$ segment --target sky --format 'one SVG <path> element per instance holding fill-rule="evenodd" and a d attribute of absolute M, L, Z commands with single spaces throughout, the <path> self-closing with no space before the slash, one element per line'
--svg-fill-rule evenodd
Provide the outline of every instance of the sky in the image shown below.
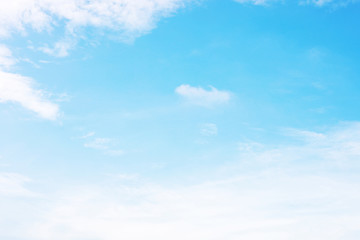
<path fill-rule="evenodd" d="M 0 2 L 0 238 L 6 240 L 141 240 L 145 239 L 172 240 L 267 240 L 271 239 L 316 240 L 360 239 L 360 112 L 357 105 L 360 101 L 360 27 L 360 2 L 356 0 L 66 0 L 13 0 Z"/>

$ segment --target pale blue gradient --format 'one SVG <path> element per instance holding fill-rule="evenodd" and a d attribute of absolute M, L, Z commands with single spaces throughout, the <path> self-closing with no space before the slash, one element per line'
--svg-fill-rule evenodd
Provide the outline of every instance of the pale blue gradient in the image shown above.
<path fill-rule="evenodd" d="M 118 31 L 86 27 L 81 30 L 81 37 L 76 38 L 68 56 L 61 58 L 47 55 L 37 49 L 46 43 L 49 47 L 64 36 L 63 21 L 51 32 L 37 32 L 29 28 L 26 35 L 14 34 L 0 42 L 10 48 L 18 63 L 8 71 L 33 78 L 36 87 L 47 92 L 51 101 L 59 105 L 61 115 L 54 121 L 43 119 L 19 104 L 7 102 L 0 104 L 0 172 L 17 174 L 30 178 L 31 182 L 7 183 L 16 180 L 0 181 L 4 188 L 1 203 L 19 211 L 14 214 L 4 207 L 0 208 L 0 223 L 11 222 L 22 225 L 24 235 L 11 228 L 0 230 L 0 238 L 17 240 L 30 239 L 68 240 L 83 239 L 141 239 L 134 230 L 133 235 L 110 234 L 112 223 L 120 225 L 135 215 L 139 218 L 130 228 L 149 231 L 149 239 L 216 239 L 358 239 L 360 228 L 360 211 L 358 204 L 360 145 L 359 133 L 360 49 L 360 6 L 358 2 L 333 1 L 321 6 L 290 1 L 270 1 L 263 5 L 217 0 L 208 0 L 188 3 L 168 17 L 161 18 L 154 29 L 135 37 L 133 41 L 123 41 Z M 91 237 L 80 228 L 71 232 L 70 228 L 82 221 L 77 219 L 82 213 L 64 210 L 65 219 L 75 219 L 66 223 L 54 223 L 54 230 L 45 229 L 46 221 L 57 218 L 57 207 L 68 204 L 84 211 L 105 211 L 103 206 L 117 204 L 127 209 L 123 220 L 110 220 Z M 230 93 L 230 99 L 207 107 L 192 103 L 177 93 L 176 88 L 184 84 L 210 91 L 211 87 Z M 167 229 L 186 229 L 190 235 L 171 236 L 166 231 L 160 236 L 149 230 L 157 227 Z M 203 233 L 214 225 L 220 229 L 212 236 Z M 27 229 L 35 223 L 40 223 L 38 235 Z M 194 229 L 186 224 L 185 219 L 194 219 Z M 248 227 L 242 212 L 255 224 Z M 29 198 L 24 188 L 39 195 Z M 194 214 L 180 215 L 185 210 L 194 209 Z M 84 219 L 103 218 L 94 213 Z M 18 194 L 7 191 L 22 186 Z M 143 222 L 160 221 L 156 227 Z M 119 186 L 130 190 L 117 194 Z M 84 200 L 85 207 L 77 202 L 77 197 Z M 233 226 L 238 221 L 246 227 Z M 148 215 L 135 214 L 149 210 Z M 237 208 L 242 204 L 249 209 Z M 342 222 L 344 227 L 335 229 Z M 235 209 L 233 214 L 228 206 Z"/>

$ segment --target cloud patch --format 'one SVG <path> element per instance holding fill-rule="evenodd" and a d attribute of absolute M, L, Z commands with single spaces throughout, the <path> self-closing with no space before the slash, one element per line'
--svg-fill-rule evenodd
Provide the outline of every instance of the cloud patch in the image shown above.
<path fill-rule="evenodd" d="M 213 174 L 197 172 L 192 173 L 198 180 L 193 182 L 185 181 L 181 184 L 157 183 L 146 178 L 123 174 L 110 176 L 102 181 L 98 179 L 84 184 L 71 184 L 63 188 L 51 193 L 41 194 L 31 202 L 31 209 L 28 204 L 22 208 L 20 203 L 13 198 L 1 205 L 0 226 L 0 238 L 6 239 L 53 240 L 91 239 L 114 240 L 123 239 L 140 240 L 144 239 L 173 240 L 223 239 L 236 240 L 240 239 L 263 240 L 268 239 L 289 240 L 312 240 L 325 239 L 329 240 L 358 239 L 360 226 L 360 192 L 360 178 L 358 174 L 360 150 L 360 123 L 346 123 L 321 132 L 313 132 L 306 130 L 286 130 L 289 144 L 285 146 L 251 143 L 238 147 L 242 153 L 240 161 L 222 163 Z M 14 186 L 5 182 L 9 180 L 17 186 L 23 187 L 23 176 L 0 174 L 0 185 Z M 96 140 L 102 146 L 108 140 Z M 301 142 L 292 142 L 293 138 L 304 140 Z M 12 227 L 1 227 L 8 222 Z M 189 175 L 184 175 L 182 179 L 188 179 Z M 177 176 L 176 182 L 183 180 Z M 335 163 L 342 163 L 330 168 Z"/>
<path fill-rule="evenodd" d="M 313 5 L 317 7 L 321 7 L 330 6 L 335 8 L 340 7 L 345 7 L 350 4 L 355 3 L 360 1 L 356 0 L 299 0 L 298 3 L 300 5 Z M 233 0 L 236 2 L 243 4 L 250 4 L 262 6 L 267 6 L 271 4 L 272 3 L 281 2 L 279 3 L 283 3 L 286 1 L 278 0 Z"/>
<path fill-rule="evenodd" d="M 216 136 L 218 133 L 218 129 L 216 124 L 210 123 L 206 123 L 201 126 L 201 131 L 200 131 L 203 136 Z"/>
<path fill-rule="evenodd" d="M 0 37 L 7 37 L 15 32 L 26 33 L 26 28 L 30 27 L 40 32 L 45 30 L 49 31 L 60 26 L 64 26 L 64 32 L 70 36 L 77 36 L 79 28 L 89 27 L 113 30 L 119 33 L 121 38 L 130 40 L 143 34 L 147 33 L 155 27 L 158 20 L 163 17 L 167 17 L 174 13 L 179 8 L 184 7 L 187 2 L 192 0 L 93 0 L 86 1 L 82 0 L 14 0 L 10 3 L 5 1 L 0 1 Z"/>
<path fill-rule="evenodd" d="M 180 86 L 175 89 L 175 92 L 180 96 L 187 102 L 191 104 L 200 106 L 205 107 L 211 107 L 224 104 L 229 102 L 231 96 L 230 92 L 226 91 L 222 91 L 217 89 L 214 87 L 210 86 L 209 90 L 204 89 L 201 87 L 194 87 L 185 84 Z"/>
<path fill-rule="evenodd" d="M 305 1 L 300 1 L 300 5 L 314 5 L 318 7 L 321 7 L 330 6 L 335 8 L 340 7 L 345 7 L 350 4 L 358 2 L 358 0 L 303 0 Z"/>
<path fill-rule="evenodd" d="M 23 215 L 16 220 L 28 228 L 10 233 L 7 228 L 5 233 L 12 237 L 42 240 L 100 239 L 107 240 L 127 239 L 138 240 L 147 238 L 163 240 L 171 238 L 175 240 L 222 239 L 226 238 L 230 240 L 247 239 L 257 240 L 274 239 L 284 240 L 323 239 L 338 240 L 346 238 L 356 239 L 360 219 L 358 202 L 360 198 L 358 191 L 359 182 L 321 175 L 288 174 L 277 171 L 265 171 L 243 175 L 233 178 L 224 178 L 219 181 L 210 181 L 199 184 L 170 188 L 142 181 L 126 183 L 116 182 L 105 187 L 101 184 L 73 186 L 59 193 L 47 197 L 47 204 L 40 206 L 42 216 L 35 221 L 30 216 L 24 225 Z M 33 211 L 35 217 L 40 213 Z M 2 214 L 0 218 L 7 219 Z"/>
<path fill-rule="evenodd" d="M 6 173 L 2 172 L 1 174 L 0 172 L 0 198 L 5 196 L 6 197 L 26 197 L 35 196 L 35 193 L 27 189 L 24 185 L 32 180 L 29 179 L 29 178 L 17 173 Z"/>
<path fill-rule="evenodd" d="M 7 69 L 8 69 L 12 66 L 17 62 L 13 56 L 12 57 L 12 53 L 10 49 L 4 45 L 0 44 L 0 68 Z"/>
<path fill-rule="evenodd" d="M 11 73 L 7 73 L 0 70 L 0 102 L 12 102 L 17 103 L 27 109 L 32 111 L 41 117 L 50 120 L 56 120 L 59 115 L 59 106 L 47 99 L 46 95 L 44 91 L 33 88 L 33 80 L 30 78 L 22 76 L 18 74 Z"/>
<path fill-rule="evenodd" d="M 117 157 L 115 156 L 120 156 L 124 154 L 123 150 L 117 148 L 117 143 L 114 139 L 108 138 L 100 138 L 96 137 L 94 138 L 92 137 L 96 134 L 95 133 L 91 133 L 82 137 L 82 138 L 89 139 L 88 141 L 84 143 L 84 147 L 102 151 L 103 153 L 107 155 Z"/>
<path fill-rule="evenodd" d="M 247 4 L 262 5 L 267 5 L 269 2 L 273 2 L 270 0 L 234 0 L 237 2 L 243 4 Z"/>
<path fill-rule="evenodd" d="M 45 92 L 41 90 L 36 89 L 33 87 L 34 83 L 33 79 L 17 74 L 6 72 L 3 70 L 9 70 L 17 61 L 13 56 L 11 50 L 4 45 L 0 45 L 0 102 L 10 102 L 17 103 L 27 109 L 32 111 L 38 115 L 43 118 L 51 120 L 56 120 L 59 115 L 59 106 L 47 99 Z"/>
<path fill-rule="evenodd" d="M 53 47 L 46 46 L 40 47 L 37 49 L 49 55 L 57 57 L 65 57 L 69 55 L 69 51 L 75 47 L 76 43 L 76 41 L 72 39 L 63 39 L 65 40 L 61 40 L 55 43 Z"/>
<path fill-rule="evenodd" d="M 76 44 L 79 39 L 86 39 L 86 34 L 84 29 L 90 28 L 99 29 L 102 31 L 113 31 L 120 40 L 127 41 L 133 41 L 135 38 L 147 33 L 156 27 L 156 23 L 163 17 L 169 17 L 188 2 L 192 0 L 83 0 L 14 0 L 10 1 L 0 1 L 0 39 L 8 38 L 15 34 L 20 34 L 25 37 L 30 33 L 29 29 L 39 32 L 52 32 L 55 28 L 64 32 L 62 37 L 54 43 L 33 48 L 56 57 L 64 57 L 68 56 L 71 49 L 75 48 Z M 55 120 L 59 113 L 59 106 L 46 99 L 43 91 L 37 90 L 33 88 L 34 81 L 30 78 L 15 74 L 1 71 L 9 68 L 16 63 L 16 59 L 12 57 L 11 51 L 5 45 L 0 45 L 0 102 L 15 102 L 19 103 L 24 107 L 36 113 L 41 117 L 46 119 Z"/>

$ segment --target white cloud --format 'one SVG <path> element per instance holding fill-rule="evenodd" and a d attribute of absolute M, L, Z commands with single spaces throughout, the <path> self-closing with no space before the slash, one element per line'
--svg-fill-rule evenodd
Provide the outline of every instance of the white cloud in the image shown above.
<path fill-rule="evenodd" d="M 64 39 L 55 43 L 53 47 L 52 48 L 47 46 L 39 47 L 38 49 L 43 52 L 56 57 L 65 57 L 69 55 L 69 51 L 75 47 L 76 41 L 72 39 Z"/>
<path fill-rule="evenodd" d="M 357 122 L 353 123 L 343 123 L 335 128 L 332 128 L 327 131 L 321 132 L 316 132 L 304 130 L 292 129 L 285 129 L 284 133 L 289 144 L 277 145 L 276 147 L 254 142 L 246 142 L 238 144 L 241 151 L 241 159 L 255 165 L 259 165 L 263 164 L 266 166 L 270 165 L 291 166 L 293 163 L 297 167 L 316 169 L 320 166 L 324 169 L 346 169 L 350 167 L 355 168 L 360 168 L 360 123 Z"/>
<path fill-rule="evenodd" d="M 14 0 L 10 1 L 0 1 L 0 38 L 4 38 L 9 37 L 16 33 L 26 36 L 28 27 L 39 32 L 47 31 L 49 32 L 56 28 L 64 28 L 64 36 L 50 47 L 47 45 L 37 48 L 39 50 L 51 55 L 58 57 L 64 57 L 68 55 L 70 50 L 74 48 L 78 39 L 86 39 L 86 37 L 80 34 L 79 29 L 83 29 L 89 27 L 108 30 L 116 32 L 119 38 L 125 41 L 131 41 L 137 37 L 147 33 L 155 27 L 158 20 L 163 17 L 168 17 L 178 9 L 184 6 L 186 2 L 190 2 L 192 0 L 55 0 Z M 11 101 L 20 103 L 23 106 L 37 113 L 41 117 L 53 120 L 58 116 L 58 106 L 45 99 L 41 91 L 36 90 L 31 87 L 32 79 L 15 74 L 2 72 L 0 74 L 0 101 L 5 102 Z M 6 46 L 0 44 L 0 66 L 3 70 L 9 68 L 17 61 L 12 57 L 11 52 Z"/>
<path fill-rule="evenodd" d="M 9 36 L 14 32 L 26 33 L 26 28 L 30 27 L 38 31 L 48 30 L 65 24 L 65 32 L 72 36 L 76 35 L 79 28 L 87 27 L 102 28 L 114 30 L 118 32 L 123 39 L 132 39 L 148 32 L 153 29 L 160 18 L 169 16 L 184 5 L 192 0 L 93 0 L 55 0 L 14 0 L 10 2 L 4 1 L 0 1 L 0 36 Z M 65 52 L 62 46 L 54 47 L 62 51 L 63 56 Z"/>
<path fill-rule="evenodd" d="M 272 2 L 275 0 L 235 0 L 235 1 L 243 4 L 247 4 L 262 5 L 266 5 L 270 2 Z"/>
<path fill-rule="evenodd" d="M 299 5 L 305 5 L 312 4 L 320 7 L 332 2 L 334 0 L 306 0 L 298 2 L 301 4 Z"/>
<path fill-rule="evenodd" d="M 0 102 L 13 102 L 21 104 L 23 107 L 36 113 L 41 117 L 47 119 L 52 120 L 56 120 L 59 114 L 59 109 L 58 105 L 53 103 L 47 99 L 43 91 L 34 89 L 33 86 L 33 80 L 30 78 L 22 76 L 17 74 L 9 73 L 4 72 L 0 70 Z"/>
<path fill-rule="evenodd" d="M 14 65 L 16 62 L 16 61 L 12 55 L 12 53 L 9 48 L 8 48 L 4 45 L 0 44 L 0 69 L 2 68 L 7 69 Z"/>
<path fill-rule="evenodd" d="M 16 0 L 11 2 L 7 1 L 0 1 L 0 36 L 5 37 L 10 36 L 13 31 L 19 31 L 25 34 L 25 27 L 28 25 L 35 29 L 39 31 L 50 27 L 51 20 L 47 14 L 43 11 L 41 4 L 38 3 L 41 1 L 33 0 Z"/>
<path fill-rule="evenodd" d="M 22 175 L 15 173 L 0 173 L 0 197 L 4 197 L 25 196 L 35 196 L 35 194 L 26 188 L 24 186 L 25 183 L 30 182 L 30 179 Z"/>
<path fill-rule="evenodd" d="M 112 142 L 112 140 L 108 138 L 95 138 L 95 139 L 91 141 L 84 144 L 85 147 L 90 148 L 101 150 L 104 150 L 109 149 L 109 144 L 113 143 Z"/>
<path fill-rule="evenodd" d="M 128 175 L 111 176 L 105 182 L 67 187 L 61 191 L 41 197 L 31 203 L 31 208 L 26 208 L 14 220 L 14 210 L 0 215 L 0 224 L 10 222 L 17 228 L 0 228 L 0 238 L 8 239 L 53 240 L 91 239 L 114 240 L 123 239 L 132 240 L 153 239 L 196 240 L 201 239 L 218 240 L 223 239 L 236 240 L 240 239 L 259 240 L 275 239 L 282 240 L 312 240 L 325 239 L 329 240 L 358 239 L 360 226 L 360 191 L 360 178 L 358 174 L 360 150 L 360 123 L 347 123 L 319 133 L 300 130 L 292 130 L 286 146 L 259 145 L 253 142 L 241 149 L 243 153 L 239 162 L 223 166 L 214 174 L 205 173 L 210 180 L 188 184 L 155 184 L 140 178 L 134 179 Z M 8 202 L 5 209 L 16 209 L 20 203 L 16 202 Z M 328 170 L 334 162 L 347 162 L 348 164 Z M 295 143 L 292 138 L 303 140 Z M 177 177 L 176 182 L 182 180 Z"/>
<path fill-rule="evenodd" d="M 263 149 L 263 145 L 257 142 L 252 141 L 248 141 L 246 142 L 239 142 L 238 145 L 238 150 L 242 152 L 252 152 L 256 150 Z"/>
<path fill-rule="evenodd" d="M 241 239 L 261 240 L 272 239 L 285 240 L 289 239 L 300 240 L 306 239 L 313 240 L 321 239 L 338 240 L 348 237 L 355 237 L 360 226 L 359 205 L 360 195 L 357 190 L 360 186 L 359 182 L 346 181 L 342 179 L 320 176 L 288 174 L 273 171 L 244 175 L 237 178 L 226 178 L 220 181 L 212 181 L 185 187 L 169 188 L 143 182 L 119 183 L 106 188 L 100 185 L 78 186 L 55 195 L 42 211 L 40 220 L 27 222 L 27 231 L 16 231 L 13 237 L 26 237 L 26 239 L 47 240 L 95 239 L 112 240 L 122 239 L 139 240 L 146 238 L 163 240 L 171 238 L 175 240 L 222 239 L 236 240 Z"/>
<path fill-rule="evenodd" d="M 88 138 L 94 136 L 95 134 L 95 132 L 90 132 L 80 137 L 82 139 Z"/>
<path fill-rule="evenodd" d="M 300 1 L 300 5 L 314 5 L 318 7 L 330 6 L 333 7 L 344 7 L 352 3 L 359 2 L 356 0 L 303 0 L 305 1 Z"/>
<path fill-rule="evenodd" d="M 221 91 L 211 86 L 210 85 L 210 90 L 206 90 L 200 87 L 193 87 L 189 85 L 181 85 L 175 89 L 175 92 L 182 97 L 187 101 L 192 104 L 205 107 L 211 107 L 213 106 L 227 103 L 230 100 L 231 96 L 230 92 L 226 91 Z"/>
<path fill-rule="evenodd" d="M 318 7 L 328 6 L 335 7 L 343 7 L 349 5 L 349 4 L 358 2 L 358 0 L 300 0 L 298 1 L 300 5 L 314 5 Z M 249 4 L 265 6 L 275 2 L 284 2 L 287 0 L 233 0 L 235 1 L 242 4 Z"/>
<path fill-rule="evenodd" d="M 5 72 L 1 69 L 8 69 L 18 61 L 12 56 L 12 52 L 4 45 L 0 45 L 0 102 L 15 102 L 20 104 L 24 107 L 38 114 L 40 117 L 52 120 L 54 120 L 58 117 L 59 113 L 59 106 L 49 101 L 44 95 L 44 91 L 33 89 L 34 82 L 31 78 L 25 77 L 18 74 L 11 73 Z"/>

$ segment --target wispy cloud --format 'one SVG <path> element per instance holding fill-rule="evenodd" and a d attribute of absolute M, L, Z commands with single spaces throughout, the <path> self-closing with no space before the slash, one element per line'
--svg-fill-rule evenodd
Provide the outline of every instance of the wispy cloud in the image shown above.
<path fill-rule="evenodd" d="M 360 123 L 347 123 L 319 132 L 304 130 L 287 130 L 287 136 L 290 143 L 285 146 L 276 146 L 251 142 L 240 149 L 242 153 L 239 161 L 233 162 L 231 166 L 224 166 L 212 176 L 207 176 L 207 180 L 179 186 L 150 182 L 138 176 L 134 179 L 133 175 L 111 175 L 105 181 L 110 184 L 89 183 L 85 185 L 71 185 L 60 191 L 46 195 L 45 205 L 42 198 L 33 201 L 31 210 L 22 212 L 20 217 L 15 219 L 16 226 L 22 226 L 21 230 L 8 228 L 0 232 L 0 236 L 17 239 L 43 240 L 100 239 L 108 240 L 127 239 L 139 240 L 144 238 L 164 240 L 170 238 L 175 240 L 220 239 L 226 238 L 230 240 L 247 239 L 257 240 L 272 239 L 286 240 L 321 239 L 337 240 L 358 238 L 360 226 L 360 192 L 360 178 L 353 169 L 359 166 L 358 162 L 360 154 Z M 341 172 L 327 169 L 335 162 L 348 162 L 347 166 L 340 166 Z M 12 217 L 13 212 L 0 215 L 0 222 L 5 222 Z M 101 149 L 108 141 L 103 139 L 94 141 Z M 15 202 L 7 207 L 17 207 Z M 293 138 L 303 140 L 294 143 Z M 23 181 L 20 176 L 20 187 Z"/>
<path fill-rule="evenodd" d="M 201 127 L 201 134 L 205 136 L 213 136 L 217 135 L 218 131 L 217 125 L 212 123 L 205 123 L 207 124 L 202 124 Z"/>
<path fill-rule="evenodd" d="M 300 5 L 313 5 L 319 7 L 324 7 L 329 6 L 333 8 L 344 7 L 348 6 L 350 4 L 357 3 L 360 1 L 356 0 L 302 0 L 304 1 L 300 1 Z"/>
<path fill-rule="evenodd" d="M 267 5 L 271 2 L 278 1 L 276 0 L 235 0 L 236 2 L 244 4 L 248 4 L 261 5 Z"/>
<path fill-rule="evenodd" d="M 51 120 L 55 120 L 59 115 L 59 108 L 57 104 L 51 102 L 46 96 L 45 91 L 39 90 L 34 88 L 34 80 L 28 77 L 17 74 L 6 72 L 3 70 L 8 70 L 18 61 L 12 56 L 12 52 L 5 45 L 0 45 L 0 102 L 13 102 L 21 104 L 25 108 L 34 112 L 43 118 Z"/>
<path fill-rule="evenodd" d="M 93 138 L 91 137 L 95 134 L 90 133 L 82 137 L 88 139 L 88 140 L 85 144 L 84 142 L 84 147 L 89 148 L 90 148 L 102 151 L 105 154 L 111 156 L 120 156 L 124 154 L 124 151 L 120 149 L 117 148 L 117 144 L 116 140 L 108 138 Z"/>
<path fill-rule="evenodd" d="M 85 139 L 91 137 L 95 135 L 95 132 L 90 132 L 86 134 L 80 137 L 80 138 Z"/>
<path fill-rule="evenodd" d="M 0 1 L 0 38 L 8 38 L 19 32 L 25 38 L 30 29 L 40 32 L 51 32 L 54 28 L 59 29 L 63 29 L 64 33 L 62 37 L 56 43 L 34 48 L 43 52 L 56 57 L 64 57 L 68 55 L 70 50 L 74 48 L 78 39 L 86 39 L 85 35 L 81 35 L 79 29 L 92 28 L 115 31 L 121 41 L 131 41 L 155 28 L 157 21 L 163 17 L 167 17 L 192 0 L 95 0 L 89 1 L 67 0 L 15 0 L 10 2 L 6 1 Z M 44 97 L 43 91 L 36 90 L 32 88 L 34 80 L 17 74 L 0 72 L 0 101 L 5 102 L 18 102 L 24 107 L 33 111 L 43 118 L 54 120 L 58 117 L 59 107 Z M 0 45 L 0 66 L 2 70 L 7 69 L 16 63 L 16 59 L 12 57 L 11 51 L 5 45 Z"/>
<path fill-rule="evenodd" d="M 55 28 L 63 27 L 66 37 L 76 37 L 80 31 L 77 30 L 87 27 L 106 29 L 116 31 L 121 39 L 128 41 L 147 33 L 155 27 L 158 20 L 163 17 L 168 17 L 191 0 L 101 0 L 86 1 L 68 0 L 59 0 L 55 1 L 47 0 L 15 0 L 10 3 L 2 1 L 0 4 L 0 37 L 8 37 L 17 32 L 26 34 L 28 26 L 40 32 L 45 30 L 50 31 Z M 60 56 L 66 56 L 69 50 L 72 46 L 68 40 L 56 43 L 54 47 L 41 49 L 50 54 Z"/>
<path fill-rule="evenodd" d="M 331 6 L 332 7 L 344 7 L 352 3 L 360 2 L 357 0 L 300 0 L 298 1 L 299 5 L 311 5 L 319 7 Z M 233 0 L 235 1 L 242 4 L 250 4 L 262 6 L 267 6 L 273 3 L 279 2 L 282 3 L 286 2 L 286 0 Z"/>
<path fill-rule="evenodd" d="M 27 231 L 18 231 L 13 233 L 13 237 L 27 237 L 27 239 L 52 239 L 56 240 L 85 239 L 91 238 L 108 240 L 125 239 L 139 240 L 144 238 L 164 240 L 169 238 L 179 240 L 188 239 L 192 240 L 203 239 L 227 239 L 232 240 L 245 239 L 262 240 L 271 238 L 283 240 L 288 239 L 300 240 L 307 239 L 324 239 L 339 240 L 345 237 L 356 237 L 360 219 L 358 203 L 360 196 L 357 190 L 360 186 L 357 182 L 326 176 L 288 174 L 276 171 L 244 175 L 234 178 L 227 178 L 217 181 L 210 181 L 189 186 L 168 188 L 155 184 L 150 184 L 143 181 L 127 183 L 105 188 L 99 185 L 78 186 L 53 196 L 44 210 L 40 220 L 27 223 Z"/>
<path fill-rule="evenodd" d="M 108 138 L 96 138 L 84 144 L 85 147 L 90 148 L 101 150 L 105 150 L 109 149 L 109 146 L 112 142 L 112 140 Z"/>
<path fill-rule="evenodd" d="M 217 89 L 214 87 L 210 86 L 209 90 L 204 89 L 200 87 L 193 87 L 189 85 L 181 85 L 175 89 L 175 92 L 182 97 L 189 103 L 200 106 L 206 107 L 210 107 L 227 103 L 230 100 L 231 96 L 230 92 L 226 91 L 222 91 Z"/>
<path fill-rule="evenodd" d="M 31 196 L 35 196 L 36 194 L 29 190 L 24 186 L 26 183 L 31 181 L 29 178 L 17 173 L 6 173 L 2 172 L 1 174 L 0 172 L 0 198 L 3 197 L 16 197 L 23 196 L 27 197 Z"/>
<path fill-rule="evenodd" d="M 17 61 L 12 55 L 12 53 L 9 48 L 4 45 L 0 44 L 0 70 L 1 68 L 6 69 L 8 69 L 16 63 Z"/>
<path fill-rule="evenodd" d="M 77 42 L 73 39 L 63 39 L 65 40 L 61 40 L 55 43 L 53 47 L 46 46 L 40 47 L 38 49 L 43 52 L 50 55 L 57 57 L 65 57 L 69 55 L 69 51 L 75 47 L 76 43 Z"/>
<path fill-rule="evenodd" d="M 59 115 L 59 106 L 47 99 L 44 91 L 35 89 L 33 86 L 35 82 L 30 78 L 19 75 L 20 74 L 7 73 L 0 70 L 0 102 L 12 102 L 21 104 L 25 108 L 34 112 L 43 118 L 51 120 L 56 120 Z"/>
<path fill-rule="evenodd" d="M 252 164 L 262 164 L 269 165 L 273 164 L 283 166 L 285 165 L 290 166 L 308 168 L 315 169 L 320 166 L 324 169 L 339 168 L 347 169 L 351 166 L 353 168 L 360 168 L 360 164 L 358 160 L 360 156 L 360 123 L 357 122 L 353 123 L 343 123 L 326 131 L 318 132 L 296 129 L 284 129 L 283 133 L 287 138 L 288 144 L 278 144 L 276 147 L 262 143 L 252 142 L 243 142 L 238 145 L 241 152 L 241 159 L 248 161 L 250 158 Z"/>

